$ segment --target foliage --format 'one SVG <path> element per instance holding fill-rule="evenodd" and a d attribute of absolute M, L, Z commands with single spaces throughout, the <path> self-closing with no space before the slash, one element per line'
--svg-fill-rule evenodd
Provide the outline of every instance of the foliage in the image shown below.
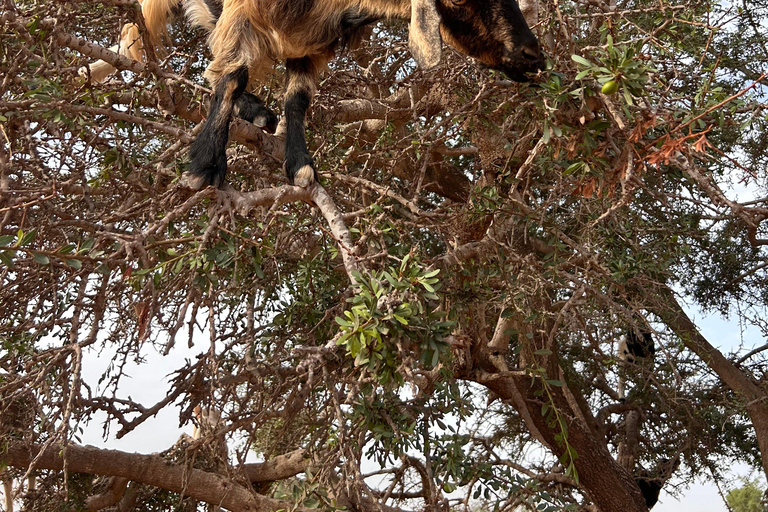
<path fill-rule="evenodd" d="M 199 441 L 184 439 L 161 455 L 171 465 L 205 472 L 207 490 L 220 486 L 281 501 L 278 506 L 391 512 L 417 510 L 581 510 L 625 497 L 622 507 L 635 510 L 633 476 L 687 484 L 698 478 L 720 480 L 719 467 L 763 464 L 755 424 L 766 401 L 764 347 L 713 339 L 711 351 L 684 321 L 683 301 L 768 334 L 768 235 L 768 123 L 765 82 L 768 6 L 763 0 L 737 4 L 683 1 L 539 2 L 537 33 L 548 56 L 548 70 L 524 85 L 495 72 L 481 69 L 445 45 L 441 67 L 418 71 L 407 51 L 407 22 L 378 22 L 362 45 L 339 55 L 324 75 L 308 119 L 308 140 L 324 188 L 301 192 L 287 186 L 281 168 L 282 139 L 239 121 L 233 123 L 226 189 L 192 191 L 185 185 L 186 151 L 208 108 L 205 35 L 174 20 L 166 47 L 101 83 L 87 82 L 77 71 L 116 41 L 124 22 L 142 23 L 138 6 L 126 0 L 58 2 L 0 0 L 0 387 L 0 462 L 18 447 L 79 445 L 85 428 L 104 423 L 111 437 L 132 439 L 160 413 L 179 417 L 167 430 L 197 422 L 196 405 L 222 413 Z M 116 481 L 38 467 L 38 491 L 18 497 L 42 510 L 77 509 Z M 147 510 L 203 510 L 205 499 L 134 481 L 122 492 Z M 657 358 L 628 366 L 617 361 L 616 345 L 627 329 L 654 331 Z M 274 463 L 300 451 L 308 462 L 271 482 L 246 482 L 246 453 Z M 277 63 L 274 73 L 250 87 L 279 112 L 284 69 Z M 167 373 L 167 387 L 144 401 L 125 391 L 132 381 L 161 372 Z M 749 482 L 729 500 L 753 500 L 757 488 Z M 6 470 L 19 489 L 26 460 Z M 620 375 L 628 387 L 626 403 L 615 392 Z"/>
<path fill-rule="evenodd" d="M 743 486 L 729 491 L 726 497 L 728 505 L 733 512 L 762 512 L 766 510 L 766 506 L 762 503 L 762 499 L 764 492 L 759 486 L 757 482 L 753 480 L 745 480 Z"/>

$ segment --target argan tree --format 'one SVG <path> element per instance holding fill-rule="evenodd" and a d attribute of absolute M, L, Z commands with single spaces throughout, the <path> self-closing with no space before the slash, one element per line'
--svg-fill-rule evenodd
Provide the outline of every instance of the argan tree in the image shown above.
<path fill-rule="evenodd" d="M 204 35 L 175 20 L 164 49 L 150 46 L 138 5 L 131 0 L 81 1 L 0 0 L 0 462 L 8 510 L 173 510 L 405 512 L 419 510 L 553 510 L 647 511 L 649 494 L 704 478 L 721 481 L 720 468 L 742 461 L 768 472 L 768 413 L 765 344 L 730 352 L 729 340 L 706 339 L 685 304 L 767 332 L 768 240 L 766 77 L 768 4 L 761 0 L 727 3 L 654 0 L 525 2 L 522 7 L 548 55 L 548 69 L 522 85 L 478 66 L 446 48 L 439 68 L 419 71 L 407 50 L 407 23 L 385 22 L 372 25 L 369 39 L 339 55 L 325 74 L 308 119 L 308 139 L 321 182 L 306 189 L 287 185 L 281 169 L 283 140 L 241 120 L 232 124 L 227 186 L 193 191 L 186 183 L 187 151 L 207 113 L 210 92 L 202 75 L 209 58 Z M 105 416 L 107 436 L 122 438 L 165 409 L 178 416 L 179 442 L 158 454 L 133 454 L 80 443 L 82 426 Z M 177 366 L 159 403 L 139 403 L 123 391 L 129 362 L 153 372 L 148 356 L 162 355 Z M 617 358 L 618 340 L 629 331 L 652 334 L 656 356 L 629 363 Z M 143 62 L 108 50 L 128 22 L 136 24 L 148 54 Z M 284 70 L 278 64 L 257 93 L 279 112 Z M 117 70 L 102 83 L 79 70 L 100 58 Z M 96 352 L 115 358 L 96 378 L 85 357 Z M 629 393 L 623 402 L 615 391 L 621 376 Z M 186 344 L 198 357 L 179 355 Z"/>

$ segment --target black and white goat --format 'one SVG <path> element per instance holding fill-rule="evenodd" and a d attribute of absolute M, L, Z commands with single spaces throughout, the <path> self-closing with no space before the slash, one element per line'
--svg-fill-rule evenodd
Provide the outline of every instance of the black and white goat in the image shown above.
<path fill-rule="evenodd" d="M 286 133 L 284 165 L 289 181 L 305 188 L 317 179 L 314 165 L 306 146 L 304 130 L 305 116 L 318 83 L 318 75 L 339 48 L 352 44 L 364 35 L 364 27 L 381 19 L 409 19 L 409 46 L 416 61 L 423 68 L 431 68 L 440 61 L 443 39 L 460 52 L 476 59 L 483 65 L 503 72 L 515 81 L 527 81 L 526 73 L 543 69 L 544 61 L 536 38 L 529 28 L 516 0 L 142 0 L 142 10 L 152 43 L 157 44 L 165 30 L 169 13 L 181 3 L 191 23 L 209 30 L 209 45 L 214 56 L 205 74 L 215 91 L 205 125 L 190 149 L 191 162 L 190 171 L 197 187 L 223 184 L 226 173 L 226 150 L 229 126 L 233 115 L 260 120 L 263 126 L 272 127 L 274 118 L 258 99 L 245 91 L 251 77 L 261 77 L 271 70 L 276 62 L 284 62 L 287 73 L 285 100 Z"/>
<path fill-rule="evenodd" d="M 635 481 L 638 485 L 645 500 L 648 510 L 652 509 L 658 501 L 660 491 L 680 465 L 680 460 L 679 455 L 670 460 L 666 458 L 660 460 L 660 462 L 654 473 L 642 469 L 639 474 L 635 476 Z"/>
<path fill-rule="evenodd" d="M 620 340 L 618 346 L 618 358 L 620 362 L 620 367 L 618 383 L 618 396 L 620 401 L 624 401 L 626 397 L 625 392 L 625 381 L 624 372 L 628 366 L 640 363 L 642 361 L 653 361 L 653 357 L 656 351 L 653 337 L 650 331 L 646 330 L 641 330 L 639 334 L 631 327 Z"/>

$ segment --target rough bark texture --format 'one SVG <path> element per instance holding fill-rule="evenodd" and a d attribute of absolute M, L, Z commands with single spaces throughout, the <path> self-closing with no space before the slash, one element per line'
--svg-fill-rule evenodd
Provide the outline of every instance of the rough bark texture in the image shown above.
<path fill-rule="evenodd" d="M 764 472 L 768 476 L 768 394 L 760 384 L 730 361 L 702 335 L 696 326 L 683 309 L 671 290 L 667 288 L 662 288 L 658 290 L 654 311 L 675 333 L 680 338 L 687 348 L 699 356 L 722 380 L 730 388 L 744 397 L 746 409 L 753 424 L 758 442 Z"/>
<path fill-rule="evenodd" d="M 197 500 L 224 507 L 234 512 L 270 512 L 291 508 L 291 503 L 256 495 L 248 489 L 221 475 L 170 463 L 159 456 L 134 454 L 113 450 L 106 450 L 88 446 L 79 446 L 70 444 L 66 448 L 54 445 L 46 447 L 37 446 L 29 447 L 20 443 L 9 445 L 7 452 L 0 456 L 0 461 L 11 466 L 26 467 L 35 459 L 35 468 L 42 469 L 61 470 L 65 467 L 61 450 L 65 450 L 66 463 L 68 471 L 120 477 L 133 481 L 184 494 Z M 252 469 L 249 474 L 257 472 Z"/>

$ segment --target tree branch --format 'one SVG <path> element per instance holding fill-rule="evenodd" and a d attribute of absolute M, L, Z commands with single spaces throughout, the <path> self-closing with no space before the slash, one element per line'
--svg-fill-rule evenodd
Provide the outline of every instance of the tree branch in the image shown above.
<path fill-rule="evenodd" d="M 36 469 L 63 470 L 64 466 L 62 451 L 66 449 L 67 471 L 74 472 L 119 477 L 178 493 L 182 493 L 200 501 L 222 506 L 234 512 L 270 512 L 296 508 L 294 503 L 269 498 L 259 495 L 223 476 L 173 463 L 156 455 L 145 455 L 71 444 L 66 446 L 58 445 L 49 446 L 39 453 L 40 446 L 29 447 L 19 442 L 11 442 L 6 453 L 0 455 L 0 461 L 10 466 L 26 468 L 39 452 Z"/>

